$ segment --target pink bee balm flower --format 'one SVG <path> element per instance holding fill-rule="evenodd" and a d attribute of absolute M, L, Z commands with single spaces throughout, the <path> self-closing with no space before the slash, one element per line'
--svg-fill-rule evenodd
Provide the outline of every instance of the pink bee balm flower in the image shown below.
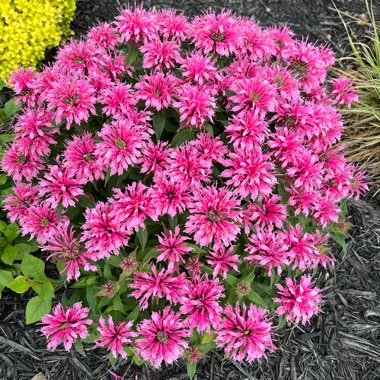
<path fill-rule="evenodd" d="M 277 103 L 276 96 L 276 87 L 258 75 L 257 77 L 235 81 L 231 87 L 231 90 L 236 94 L 230 97 L 230 99 L 235 105 L 231 111 L 238 112 L 245 110 L 249 110 L 253 108 L 257 108 L 262 111 L 274 111 Z"/>
<path fill-rule="evenodd" d="M 180 121 L 185 125 L 197 128 L 202 128 L 207 120 L 212 121 L 215 114 L 216 102 L 215 98 L 206 87 L 197 86 L 185 84 L 178 91 L 177 101 L 173 101 L 173 106 L 177 108 L 180 114 Z"/>
<path fill-rule="evenodd" d="M 229 246 L 231 242 L 235 240 L 240 231 L 240 225 L 242 213 L 239 209 L 240 201 L 231 192 L 224 188 L 217 189 L 214 185 L 213 187 L 203 188 L 193 192 L 192 200 L 188 205 L 190 215 L 185 225 L 186 226 L 185 233 L 194 234 L 194 240 L 202 246 L 206 246 L 213 241 L 214 245 L 216 249 L 222 246 Z"/>
<path fill-rule="evenodd" d="M 89 308 L 83 308 L 81 302 L 77 302 L 71 307 L 64 308 L 61 304 L 56 305 L 52 310 L 52 314 L 48 314 L 42 317 L 42 324 L 47 325 L 40 329 L 40 330 L 48 340 L 48 348 L 55 350 L 60 343 L 63 343 L 65 350 L 69 351 L 73 344 L 77 341 L 78 337 L 85 339 L 88 335 L 87 325 L 91 325 L 93 321 L 87 318 L 89 314 Z"/>
<path fill-rule="evenodd" d="M 268 154 L 263 154 L 259 148 L 251 151 L 246 151 L 239 149 L 234 153 L 230 153 L 228 158 L 224 162 L 226 168 L 221 174 L 221 176 L 227 178 L 226 184 L 235 188 L 234 193 L 239 195 L 243 198 L 246 198 L 249 194 L 254 201 L 258 197 L 260 199 L 271 194 L 273 186 L 277 183 L 276 175 L 273 172 L 275 167 Z"/>
<path fill-rule="evenodd" d="M 143 45 L 140 50 L 143 54 L 143 68 L 148 69 L 152 68 L 156 70 L 162 70 L 169 69 L 175 66 L 181 59 L 179 51 L 179 46 L 177 42 L 168 40 L 161 41 L 160 39 L 154 39 L 154 40 Z"/>
<path fill-rule="evenodd" d="M 177 81 L 174 76 L 169 75 L 165 76 L 162 72 L 158 72 L 153 74 L 141 77 L 139 82 L 135 86 L 137 90 L 137 98 L 145 101 L 146 106 L 154 108 L 159 111 L 163 109 L 168 108 L 172 100 L 172 95 L 173 95 L 176 82 Z"/>
<path fill-rule="evenodd" d="M 63 77 L 52 83 L 52 89 L 47 93 L 48 107 L 49 110 L 54 110 L 56 123 L 59 124 L 65 118 L 67 122 L 65 128 L 70 129 L 72 123 L 80 124 L 83 121 L 87 121 L 90 114 L 96 114 L 95 106 L 96 100 L 94 94 L 95 90 L 91 86 L 86 80 L 70 78 L 71 77 Z"/>
<path fill-rule="evenodd" d="M 187 338 L 191 336 L 191 332 L 180 319 L 180 314 L 173 311 L 167 306 L 162 313 L 158 312 L 153 312 L 151 318 L 143 320 L 136 329 L 142 338 L 136 340 L 137 348 L 137 352 L 144 359 L 150 361 L 156 369 L 163 363 L 168 364 L 172 363 L 184 354 L 185 350 L 188 346 Z"/>
<path fill-rule="evenodd" d="M 9 85 L 13 86 L 13 90 L 18 96 L 16 101 L 17 103 L 22 102 L 26 103 L 29 106 L 34 106 L 37 98 L 37 94 L 34 87 L 35 85 L 35 73 L 33 68 L 26 68 L 21 67 L 16 70 L 14 70 L 9 81 Z"/>
<path fill-rule="evenodd" d="M 309 275 L 303 275 L 298 284 L 296 279 L 286 278 L 286 287 L 280 284 L 276 284 L 278 291 L 278 297 L 274 298 L 274 302 L 278 302 L 282 304 L 276 310 L 279 315 L 283 315 L 286 314 L 286 319 L 294 321 L 298 324 L 300 321 L 304 325 L 310 320 L 312 316 L 320 312 L 319 304 L 321 300 L 320 289 L 311 287 L 315 284 L 314 283 Z"/>
<path fill-rule="evenodd" d="M 150 297 L 155 298 L 165 298 L 170 302 L 178 302 L 179 298 L 183 295 L 185 282 L 185 273 L 182 273 L 177 277 L 173 275 L 173 271 L 162 269 L 158 272 L 155 266 L 152 263 L 151 267 L 152 273 L 150 274 L 142 272 L 136 272 L 134 276 L 134 280 L 132 284 L 131 283 L 129 288 L 136 289 L 131 295 L 137 299 L 139 299 L 140 306 L 144 311 L 148 306 L 148 301 Z"/>
<path fill-rule="evenodd" d="M 235 248 L 236 247 L 232 246 L 227 249 L 223 247 L 217 250 L 211 251 L 207 257 L 207 262 L 213 269 L 213 276 L 214 278 L 221 274 L 225 280 L 227 277 L 227 273 L 232 269 L 239 272 L 238 265 L 239 261 L 239 255 L 234 255 L 232 254 Z"/>
<path fill-rule="evenodd" d="M 172 38 L 178 41 L 183 41 L 186 36 L 188 28 L 188 22 L 186 17 L 182 14 L 177 14 L 175 9 L 164 9 L 157 12 L 155 16 L 155 21 L 157 28 L 157 32 L 163 35 L 164 38 L 168 39 Z"/>
<path fill-rule="evenodd" d="M 140 127 L 133 126 L 130 120 L 120 119 L 110 124 L 103 127 L 99 134 L 103 141 L 99 142 L 95 150 L 95 154 L 105 165 L 110 167 L 110 174 L 113 175 L 117 173 L 120 175 L 131 166 L 135 165 L 139 162 L 141 155 L 141 149 L 143 141 L 148 138 L 148 134 L 142 131 Z"/>
<path fill-rule="evenodd" d="M 74 136 L 72 141 L 68 141 L 67 147 L 64 153 L 65 160 L 63 164 L 65 167 L 70 168 L 76 173 L 77 178 L 82 178 L 86 181 L 91 181 L 100 179 L 104 179 L 104 166 L 95 154 L 96 143 L 91 134 L 89 133 L 85 133 L 81 136 Z"/>
<path fill-rule="evenodd" d="M 186 206 L 190 199 L 187 185 L 182 182 L 173 180 L 169 178 L 164 173 L 157 175 L 154 179 L 154 185 L 150 189 L 150 194 L 153 204 L 158 215 L 163 215 L 167 214 L 173 218 L 177 214 L 183 213 L 186 209 Z"/>
<path fill-rule="evenodd" d="M 141 151 L 142 152 L 141 163 L 142 161 L 141 172 L 144 173 L 153 173 L 156 175 L 160 172 L 167 166 L 169 153 L 172 151 L 168 146 L 167 142 L 158 141 L 156 145 L 152 142 L 154 141 L 150 141 L 145 144 Z"/>
<path fill-rule="evenodd" d="M 256 221 L 257 225 L 261 227 L 266 227 L 271 228 L 273 225 L 279 228 L 281 228 L 285 219 L 287 215 L 286 206 L 281 203 L 281 197 L 277 195 L 272 195 L 271 197 L 267 197 L 262 200 L 261 206 L 257 204 L 251 204 L 250 206 L 251 218 Z"/>
<path fill-rule="evenodd" d="M 130 233 L 118 220 L 113 213 L 114 209 L 112 205 L 101 202 L 99 202 L 95 208 L 88 208 L 85 212 L 85 222 L 82 226 L 83 232 L 80 242 L 85 242 L 85 246 L 88 251 L 96 253 L 96 259 L 101 259 L 110 256 L 110 253 L 119 254 L 119 249 L 128 243 Z"/>
<path fill-rule="evenodd" d="M 224 297 L 224 288 L 220 284 L 218 279 L 208 279 L 208 276 L 201 277 L 197 274 L 192 281 L 187 282 L 183 295 L 180 300 L 181 304 L 180 310 L 182 313 L 187 315 L 185 322 L 191 329 L 196 328 L 199 333 L 206 331 L 206 332 L 210 333 L 211 327 L 216 328 L 219 324 L 222 308 L 219 304 L 219 299 Z"/>
<path fill-rule="evenodd" d="M 114 322 L 112 316 L 109 316 L 106 324 L 105 319 L 101 316 L 99 320 L 99 325 L 96 329 L 100 332 L 101 336 L 95 340 L 96 346 L 106 348 L 107 350 L 112 352 L 112 354 L 116 359 L 118 354 L 125 359 L 127 356 L 123 348 L 132 343 L 132 338 L 139 336 L 137 333 L 130 331 L 133 325 L 133 321 L 125 322 Z"/>
<path fill-rule="evenodd" d="M 37 242 L 41 244 L 45 244 L 50 236 L 55 233 L 55 228 L 58 223 L 58 218 L 57 213 L 50 208 L 43 204 L 41 205 L 35 205 L 31 207 L 26 215 L 22 219 L 22 227 L 21 225 L 22 234 L 25 235 L 30 234 L 31 238 L 36 237 Z"/>
<path fill-rule="evenodd" d="M 246 360 L 250 362 L 265 357 L 265 350 L 274 351 L 274 346 L 271 335 L 271 329 L 272 325 L 269 321 L 265 309 L 250 305 L 249 310 L 243 303 L 242 308 L 237 303 L 234 309 L 231 305 L 227 305 L 224 310 L 224 317 L 221 318 L 220 325 L 216 332 L 216 337 L 215 341 L 218 347 L 224 348 L 225 351 L 233 360 L 240 361 Z"/>
<path fill-rule="evenodd" d="M 337 104 L 342 105 L 347 104 L 347 107 L 350 108 L 352 103 L 357 102 L 359 98 L 353 85 L 351 80 L 345 77 L 342 77 L 331 80 L 332 88 L 331 94 L 330 94 L 333 99 L 333 104 Z"/>
<path fill-rule="evenodd" d="M 89 42 L 93 44 L 97 47 L 106 48 L 113 50 L 116 46 L 120 37 L 117 34 L 117 30 L 108 23 L 105 22 L 91 28 L 88 34 L 88 38 Z"/>
<path fill-rule="evenodd" d="M 81 186 L 87 181 L 82 178 L 80 179 L 75 178 L 77 173 L 71 168 L 61 167 L 54 165 L 50 167 L 50 172 L 45 175 L 44 179 L 40 179 L 39 185 L 40 189 L 38 193 L 42 196 L 47 196 L 46 202 L 54 208 L 58 207 L 60 202 L 64 207 L 74 206 L 78 196 L 85 194 Z"/>
<path fill-rule="evenodd" d="M 7 212 L 7 217 L 13 222 L 19 220 L 27 215 L 31 206 L 38 200 L 38 190 L 30 184 L 18 183 L 13 188 L 14 195 L 9 195 L 5 198 L 3 202 L 4 206 L 3 207 Z"/>
<path fill-rule="evenodd" d="M 247 251 L 250 255 L 245 258 L 250 263 L 257 263 L 261 266 L 268 268 L 268 275 L 271 276 L 272 274 L 273 267 L 277 269 L 277 273 L 281 275 L 282 269 L 280 265 L 289 264 L 288 255 L 288 248 L 284 242 L 286 237 L 280 232 L 276 233 L 276 232 L 257 229 L 256 232 L 252 234 L 246 247 Z"/>
<path fill-rule="evenodd" d="M 131 85 L 118 82 L 114 86 L 110 86 L 103 91 L 101 96 L 99 100 L 104 105 L 102 109 L 104 113 L 108 116 L 114 116 L 118 114 L 128 116 L 137 103 L 133 93 Z"/>
<path fill-rule="evenodd" d="M 161 236 L 157 236 L 160 244 L 156 247 L 160 254 L 157 259 L 157 261 L 168 261 L 168 270 L 173 270 L 176 263 L 183 261 L 183 255 L 185 255 L 192 251 L 193 249 L 185 244 L 185 242 L 188 238 L 180 235 L 180 230 L 178 226 L 176 226 L 174 231 L 168 231 Z"/>
<path fill-rule="evenodd" d="M 114 199 L 109 200 L 113 207 L 113 215 L 115 215 L 121 223 L 125 225 L 128 230 L 141 228 L 145 228 L 144 220 L 149 217 L 153 220 L 157 221 L 158 218 L 149 192 L 147 191 L 147 187 L 140 182 L 133 182 L 132 184 L 126 187 L 124 193 L 119 189 L 114 189 Z"/>
<path fill-rule="evenodd" d="M 206 55 L 211 52 L 223 56 L 227 56 L 236 51 L 236 48 L 240 42 L 241 34 L 241 29 L 237 20 L 236 17 L 232 16 L 230 11 L 224 11 L 219 14 L 212 13 L 208 13 L 203 16 L 195 18 L 190 26 L 189 34 L 192 38 L 193 42 L 197 48 L 202 50 Z"/>
<path fill-rule="evenodd" d="M 96 271 L 97 267 L 91 264 L 89 260 L 93 259 L 94 254 L 82 250 L 80 242 L 76 239 L 73 227 L 69 227 L 70 220 L 66 219 L 55 228 L 55 232 L 47 237 L 47 245 L 42 247 L 42 251 L 49 251 L 53 253 L 46 259 L 54 258 L 56 261 L 66 263 L 60 274 L 66 272 L 68 282 L 73 279 L 77 280 L 80 276 L 80 269 L 82 268 L 86 271 Z"/>
<path fill-rule="evenodd" d="M 184 77 L 185 77 L 186 81 L 195 83 L 201 86 L 207 83 L 212 82 L 220 78 L 218 71 L 215 66 L 215 61 L 211 61 L 211 59 L 198 53 L 194 53 L 190 55 L 182 60 L 182 64 L 180 68 Z"/>

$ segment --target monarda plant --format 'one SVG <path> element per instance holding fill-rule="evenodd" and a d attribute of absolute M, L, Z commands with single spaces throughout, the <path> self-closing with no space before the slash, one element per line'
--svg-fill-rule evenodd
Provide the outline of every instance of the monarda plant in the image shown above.
<path fill-rule="evenodd" d="M 91 342 L 110 351 L 111 360 L 131 356 L 136 363 L 147 362 L 157 367 L 186 357 L 190 367 L 209 350 L 216 347 L 224 349 L 226 356 L 238 361 L 259 359 L 275 348 L 274 331 L 286 321 L 306 324 L 320 308 L 321 291 L 315 287 L 309 272 L 333 262 L 327 249 L 329 235 L 342 242 L 344 199 L 358 196 L 367 189 L 362 174 L 344 158 L 339 142 L 343 129 L 339 107 L 347 107 L 356 97 L 352 88 L 339 80 L 327 81 L 327 70 L 335 61 L 330 49 L 294 39 L 294 35 L 287 27 L 262 29 L 250 19 L 236 16 L 227 11 L 208 13 L 190 20 L 172 10 L 147 11 L 142 8 L 125 8 L 113 23 L 105 23 L 91 29 L 86 39 L 68 43 L 59 50 L 56 61 L 39 73 L 24 68 L 14 73 L 10 82 L 23 105 L 22 112 L 15 127 L 15 138 L 2 159 L 2 167 L 14 180 L 14 193 L 4 201 L 10 220 L 19 221 L 23 234 L 38 240 L 45 260 L 56 262 L 61 278 L 54 286 L 66 288 L 65 294 L 51 312 L 43 317 L 41 330 L 53 350 L 61 343 L 68 351 L 73 345 L 80 350 L 82 342 Z"/>

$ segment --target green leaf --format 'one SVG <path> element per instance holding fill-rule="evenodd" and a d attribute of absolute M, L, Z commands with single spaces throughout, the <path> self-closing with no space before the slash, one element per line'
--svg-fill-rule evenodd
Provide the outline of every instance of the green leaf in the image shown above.
<path fill-rule="evenodd" d="M 20 233 L 19 227 L 16 223 L 13 223 L 9 224 L 4 232 L 5 237 L 7 238 L 8 242 L 12 242 L 14 240 L 18 237 Z"/>
<path fill-rule="evenodd" d="M 25 292 L 30 288 L 31 284 L 30 280 L 28 277 L 24 276 L 18 276 L 12 280 L 8 285 L 8 289 L 9 288 L 13 291 L 19 294 L 21 294 Z"/>
<path fill-rule="evenodd" d="M 140 310 L 140 306 L 139 305 L 127 316 L 127 320 L 130 321 L 136 321 L 138 318 Z"/>
<path fill-rule="evenodd" d="M 11 272 L 9 271 L 4 270 L 0 270 L 0 286 L 8 286 L 9 283 L 13 280 L 13 276 Z"/>
<path fill-rule="evenodd" d="M 255 304 L 263 306 L 267 306 L 266 302 L 262 299 L 260 295 L 254 291 L 253 291 L 247 295 L 247 298 L 254 302 Z"/>
<path fill-rule="evenodd" d="M 0 220 L 0 232 L 4 232 L 7 228 L 8 225 L 2 220 Z"/>
<path fill-rule="evenodd" d="M 5 87 L 6 83 L 2 80 L 0 80 L 0 91 Z"/>
<path fill-rule="evenodd" d="M 31 324 L 36 322 L 40 320 L 44 315 L 49 313 L 51 310 L 51 299 L 47 298 L 44 298 L 40 296 L 36 296 L 36 297 L 31 298 L 26 307 L 26 322 L 27 324 Z"/>
<path fill-rule="evenodd" d="M 32 252 L 33 247 L 31 245 L 24 243 L 19 243 L 15 245 L 15 247 L 17 251 L 17 255 L 16 259 L 18 260 L 22 260 L 25 254 L 30 254 L 28 253 Z"/>
<path fill-rule="evenodd" d="M 85 195 L 82 195 L 78 197 L 78 202 L 77 202 L 81 207 L 86 208 L 91 208 L 95 207 L 95 203 L 94 199 L 90 197 Z"/>
<path fill-rule="evenodd" d="M 9 118 L 19 111 L 22 106 L 22 104 L 20 103 L 16 104 L 15 101 L 14 97 L 13 99 L 11 99 L 4 104 L 4 108 L 3 109 L 5 114 L 7 118 Z"/>
<path fill-rule="evenodd" d="M 190 379 L 191 380 L 193 379 L 196 373 L 197 365 L 196 363 L 190 364 L 189 362 L 187 365 L 187 372 L 188 376 Z"/>
<path fill-rule="evenodd" d="M 116 294 L 113 298 L 112 302 L 113 306 L 113 310 L 119 311 L 123 313 L 124 313 L 124 309 L 123 304 L 122 302 L 119 294 Z"/>
<path fill-rule="evenodd" d="M 7 181 L 9 177 L 5 174 L 1 174 L 0 177 L 0 184 L 1 186 L 5 184 Z"/>
<path fill-rule="evenodd" d="M 50 280 L 46 280 L 41 284 L 36 284 L 32 286 L 33 290 L 35 290 L 38 295 L 42 298 L 48 299 L 48 298 L 52 299 L 54 296 L 54 288 Z"/>
<path fill-rule="evenodd" d="M 8 265 L 12 265 L 18 253 L 16 247 L 8 244 L 1 255 L 1 259 L 4 263 Z"/>
<path fill-rule="evenodd" d="M 148 236 L 148 234 L 147 227 L 143 228 L 140 228 L 137 233 L 137 236 L 141 246 L 142 250 L 144 250 L 147 242 Z"/>
<path fill-rule="evenodd" d="M 228 274 L 227 273 L 226 281 L 230 286 L 235 287 L 236 287 L 236 286 L 238 282 L 238 278 L 235 277 L 235 276 Z"/>
<path fill-rule="evenodd" d="M 87 286 L 86 289 L 86 299 L 91 309 L 91 310 L 95 310 L 96 308 L 97 301 L 96 294 L 98 292 L 99 288 L 94 286 Z"/>
<path fill-rule="evenodd" d="M 345 239 L 345 235 L 340 233 L 331 233 L 331 237 L 337 242 L 342 249 L 345 254 L 347 254 L 347 248 Z"/>
<path fill-rule="evenodd" d="M 160 140 L 160 138 L 163 132 L 165 125 L 166 120 L 166 116 L 165 112 L 155 112 L 153 116 L 153 125 L 156 137 L 157 137 L 157 140 Z"/>
<path fill-rule="evenodd" d="M 171 145 L 174 147 L 178 146 L 188 141 L 192 140 L 196 138 L 195 134 L 191 131 L 186 129 L 180 131 L 173 137 Z"/>
<path fill-rule="evenodd" d="M 82 342 L 78 340 L 78 341 L 75 342 L 74 345 L 75 350 L 81 354 L 82 356 L 87 357 L 86 352 L 85 354 L 84 348 Z"/>
<path fill-rule="evenodd" d="M 21 266 L 21 270 L 24 275 L 29 277 L 32 278 L 44 278 L 45 276 L 44 274 L 45 266 L 44 262 L 40 259 L 29 254 L 26 254 L 22 260 Z"/>
<path fill-rule="evenodd" d="M 131 45 L 128 50 L 126 61 L 127 64 L 129 65 L 133 64 L 136 60 L 138 56 L 139 52 L 137 46 Z"/>
<path fill-rule="evenodd" d="M 144 258 L 141 263 L 140 270 L 143 270 L 144 266 L 153 258 L 157 258 L 158 257 L 160 253 L 156 248 L 152 248 L 144 257 Z"/>

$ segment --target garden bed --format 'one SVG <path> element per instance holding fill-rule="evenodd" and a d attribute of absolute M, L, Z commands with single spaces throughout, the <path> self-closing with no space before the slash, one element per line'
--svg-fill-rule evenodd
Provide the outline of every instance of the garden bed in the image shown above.
<path fill-rule="evenodd" d="M 239 364 L 226 360 L 216 351 L 200 361 L 197 371 L 197 379 L 292 379 L 380 379 L 380 307 L 380 198 L 369 194 L 364 200 L 351 202 L 349 208 L 349 222 L 354 224 L 347 237 L 347 253 L 337 246 L 333 247 L 333 255 L 336 260 L 336 266 L 320 272 L 316 285 L 324 290 L 323 313 L 313 319 L 311 324 L 306 327 L 285 327 L 278 335 L 277 342 L 278 350 L 268 356 L 268 361 L 255 365 Z M 86 350 L 86 358 L 73 351 L 68 353 L 62 349 L 52 352 L 47 350 L 45 340 L 38 332 L 36 326 L 25 326 L 23 312 L 26 299 L 10 295 L 0 300 L 0 379 L 31 379 L 40 371 L 48 379 L 113 379 L 103 350 Z M 345 32 L 330 1 L 264 1 L 215 1 L 218 9 L 222 6 L 256 18 L 264 25 L 287 23 L 299 36 L 308 34 L 313 41 L 318 39 L 331 43 L 335 51 L 340 55 L 344 54 L 347 43 Z M 117 3 L 112 1 L 79 1 L 77 14 L 72 28 L 79 34 L 84 33 L 98 19 L 102 21 L 112 19 L 117 13 Z M 120 361 L 113 371 L 125 379 L 187 379 L 186 366 L 181 364 L 155 371 L 142 367 L 131 366 L 128 362 Z M 354 31 L 360 36 L 366 33 L 365 9 L 363 1 L 336 1 L 337 7 L 362 21 L 352 23 Z M 145 6 L 174 7 L 185 10 L 189 14 L 196 14 L 213 5 L 213 1 L 145 1 Z"/>

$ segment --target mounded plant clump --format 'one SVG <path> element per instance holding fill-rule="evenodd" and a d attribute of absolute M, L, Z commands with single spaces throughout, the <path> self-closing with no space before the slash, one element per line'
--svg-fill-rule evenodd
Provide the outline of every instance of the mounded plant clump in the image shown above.
<path fill-rule="evenodd" d="M 68 291 L 50 313 L 42 318 L 42 332 L 53 350 L 62 343 L 67 351 L 74 345 L 80 351 L 82 342 L 91 342 L 110 351 L 110 358 L 131 356 L 136 363 L 150 362 L 155 368 L 186 356 L 190 367 L 212 347 L 223 348 L 227 356 L 239 361 L 260 359 L 275 348 L 274 331 L 286 321 L 305 324 L 319 310 L 320 290 L 315 288 L 309 272 L 334 261 L 328 254 L 328 236 L 343 242 L 345 199 L 358 196 L 366 190 L 362 174 L 346 161 L 340 148 L 335 145 L 340 140 L 343 128 L 339 107 L 348 106 L 355 96 L 345 79 L 326 80 L 327 70 L 334 62 L 334 54 L 327 48 L 296 40 L 286 27 L 262 29 L 249 19 L 237 17 L 226 11 L 217 14 L 210 12 L 191 20 L 173 11 L 146 11 L 141 8 L 125 8 L 112 24 L 102 24 L 91 29 L 86 40 L 72 41 L 61 48 L 54 64 L 39 73 L 22 69 L 13 74 L 11 83 L 24 106 L 15 128 L 15 136 L 2 161 L 3 168 L 14 180 L 14 193 L 4 201 L 10 220 L 19 222 L 23 234 L 37 239 L 47 260 L 56 261 L 62 279 L 56 286 L 64 285 Z"/>

